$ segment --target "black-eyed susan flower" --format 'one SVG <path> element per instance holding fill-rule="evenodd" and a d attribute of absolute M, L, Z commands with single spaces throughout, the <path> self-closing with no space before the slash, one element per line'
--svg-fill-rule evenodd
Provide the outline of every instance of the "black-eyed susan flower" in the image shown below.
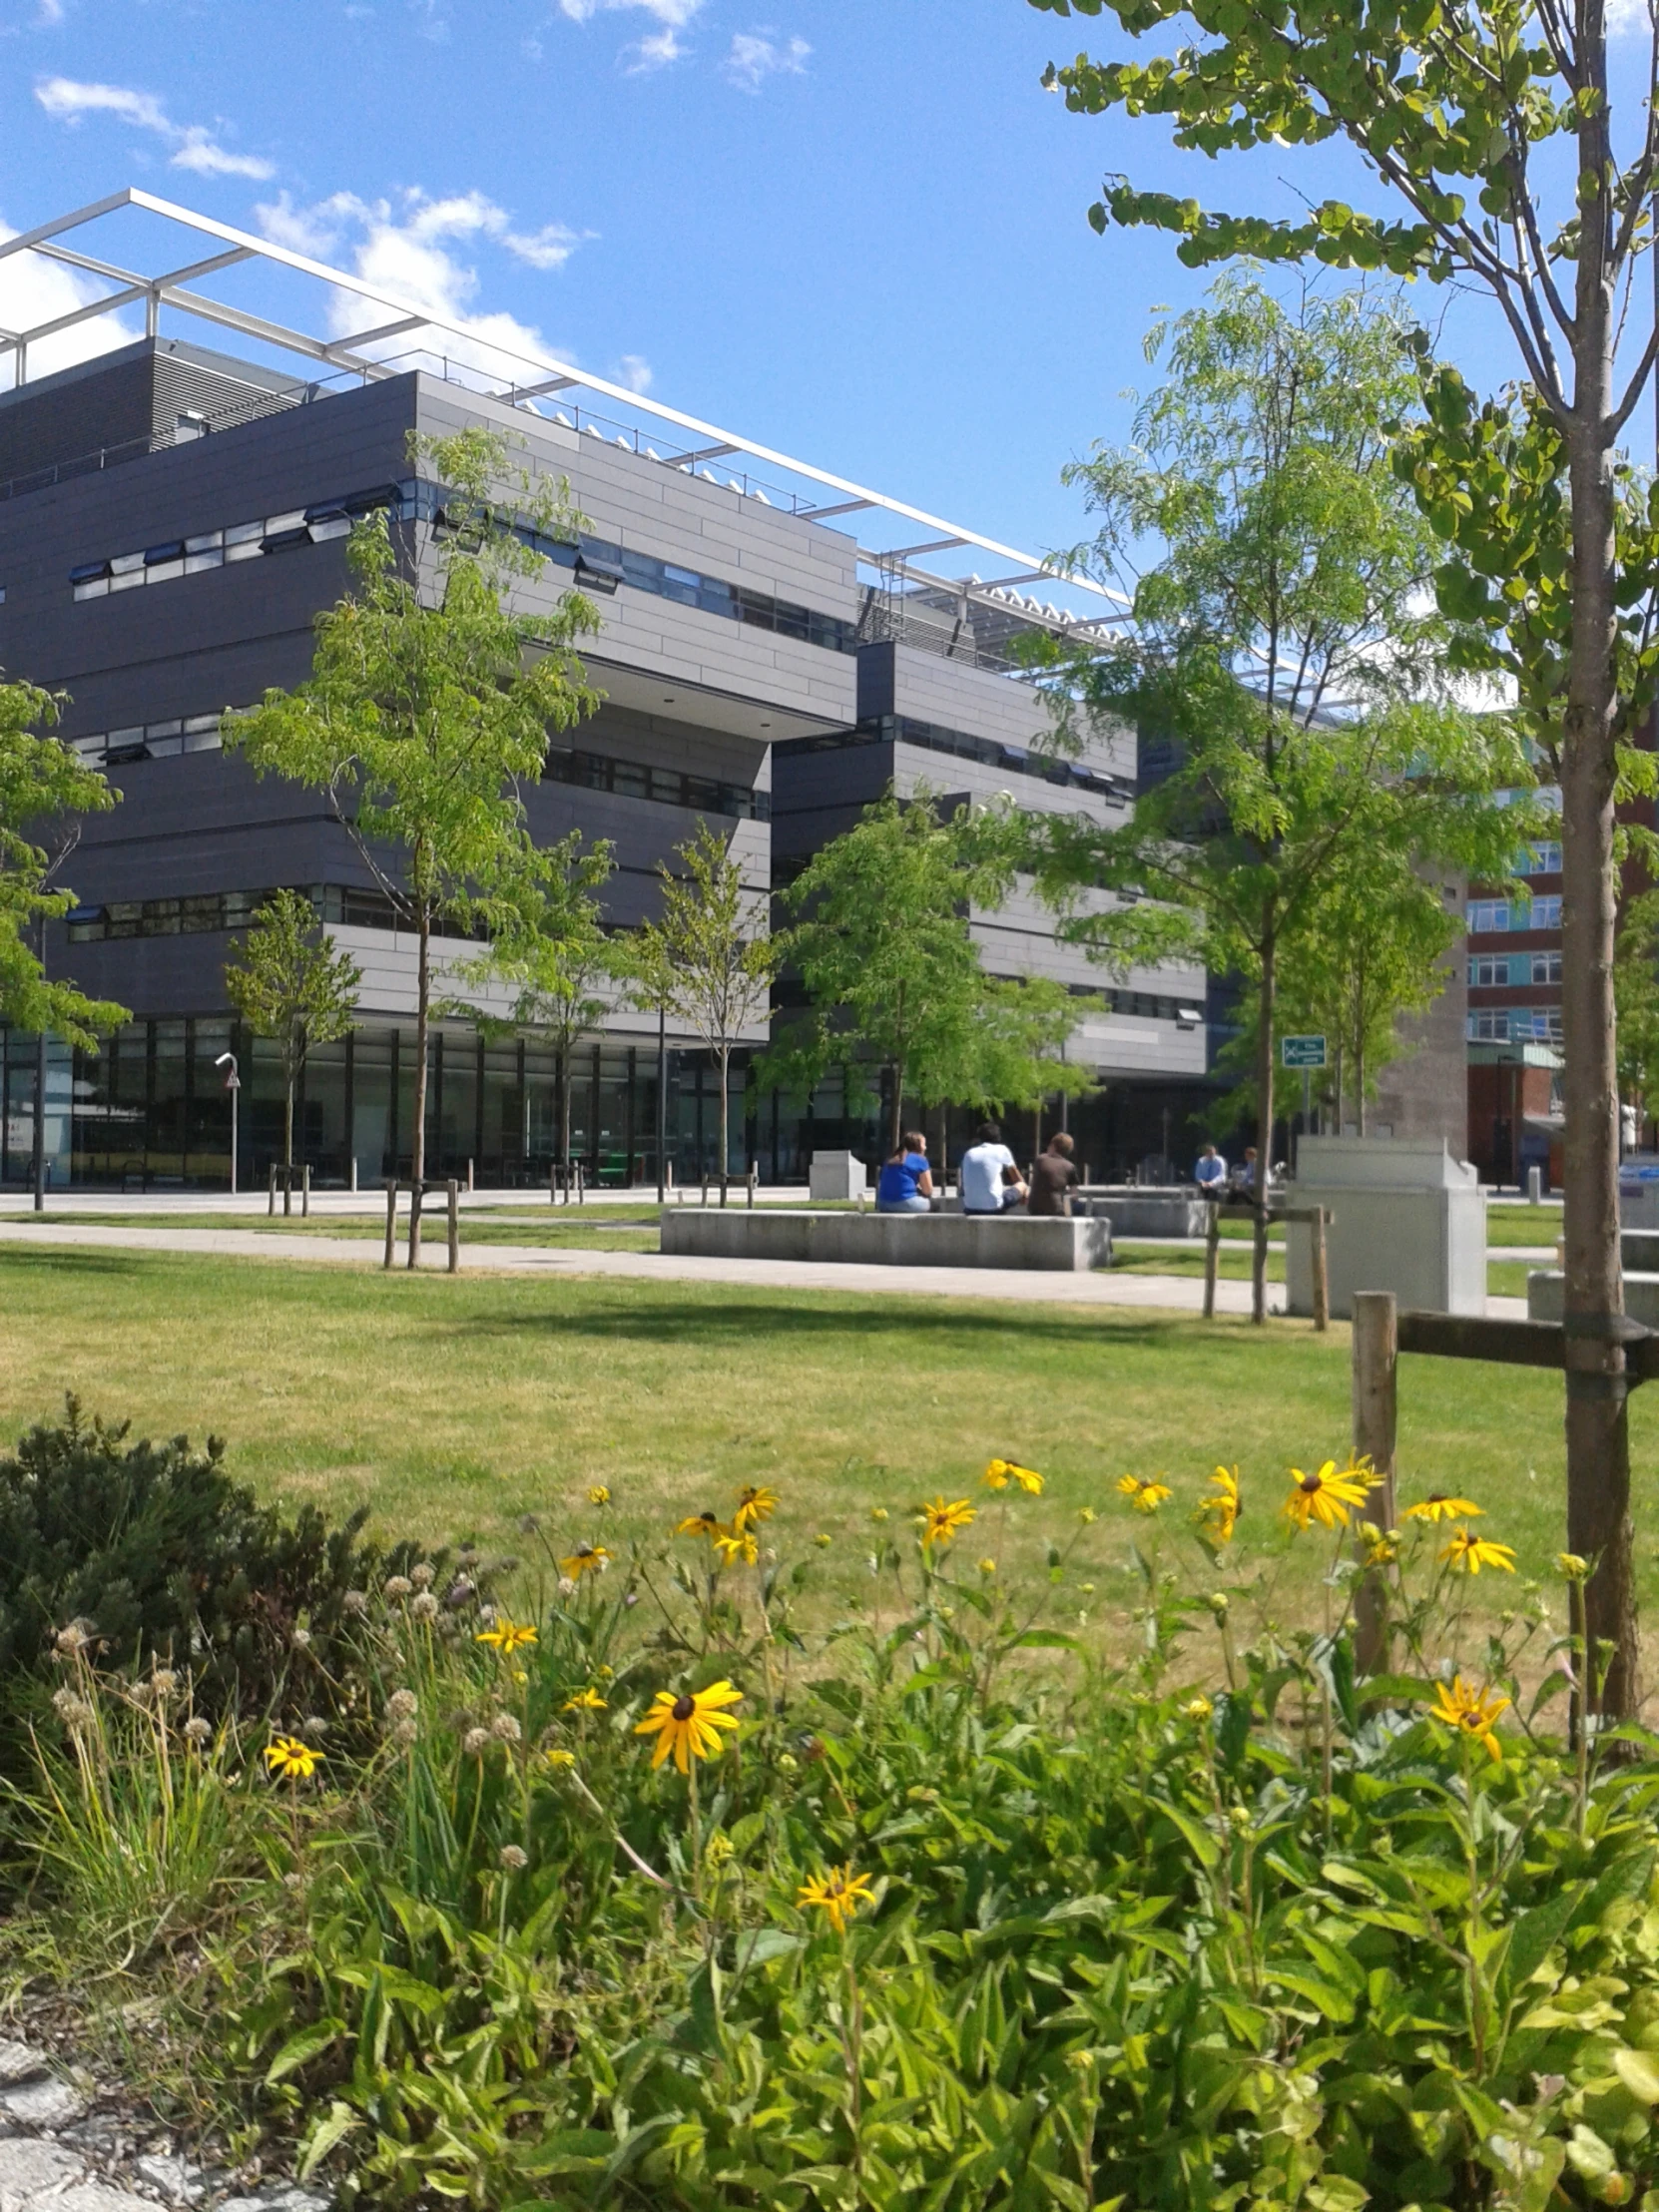
<path fill-rule="evenodd" d="M 1360 1534 L 1364 1548 L 1363 1563 L 1367 1568 L 1381 1568 L 1394 1563 L 1398 1556 L 1398 1531 L 1391 1529 L 1383 1529 L 1374 1522 L 1362 1523 Z"/>
<path fill-rule="evenodd" d="M 539 1633 L 534 1625 L 515 1623 L 510 1616 L 503 1614 L 498 1616 L 492 1625 L 476 1635 L 475 1641 L 495 1647 L 506 1658 L 522 1647 L 536 1644 Z"/>
<path fill-rule="evenodd" d="M 1194 1516 L 1206 1534 L 1217 1544 L 1226 1545 L 1232 1541 L 1238 1519 L 1243 1509 L 1238 1468 L 1218 1465 L 1210 1479 L 1214 1494 L 1201 1499 Z"/>
<path fill-rule="evenodd" d="M 658 1692 L 650 1710 L 633 1731 L 639 1736 L 656 1735 L 657 1741 L 652 1760 L 654 1770 L 672 1753 L 681 1774 L 688 1773 L 691 1760 L 706 1760 L 718 1754 L 722 1747 L 721 1731 L 735 1731 L 739 1724 L 727 1709 L 741 1701 L 743 1695 L 726 1679 L 699 1691 L 678 1694 L 666 1690 Z"/>
<path fill-rule="evenodd" d="M 564 1703 L 562 1710 L 568 1712 L 607 1711 L 607 1701 L 590 1685 L 574 1695 Z"/>
<path fill-rule="evenodd" d="M 976 1519 L 977 1511 L 966 1498 L 947 1502 L 942 1494 L 924 1503 L 919 1541 L 924 1549 L 935 1544 L 946 1544 Z"/>
<path fill-rule="evenodd" d="M 546 1762 L 551 1769 L 560 1770 L 574 1767 L 576 1762 L 574 1753 L 560 1748 L 553 1748 L 545 1753 Z"/>
<path fill-rule="evenodd" d="M 1439 1556 L 1454 1571 L 1474 1575 L 1488 1567 L 1507 1573 L 1515 1572 L 1513 1547 L 1475 1536 L 1467 1527 L 1460 1527 Z"/>
<path fill-rule="evenodd" d="M 293 1782 L 310 1779 L 323 1754 L 297 1737 L 277 1736 L 265 1750 L 264 1757 L 273 1778 Z"/>
<path fill-rule="evenodd" d="M 734 1529 L 741 1532 L 770 1517 L 777 1507 L 778 1501 L 776 1492 L 768 1486 L 746 1486 L 739 1493 L 733 1520 Z"/>
<path fill-rule="evenodd" d="M 1483 1509 L 1472 1501 L 1459 1497 L 1436 1493 L 1405 1508 L 1403 1518 L 1431 1523 L 1452 1519 L 1460 1520 L 1483 1515 Z"/>
<path fill-rule="evenodd" d="M 601 1483 L 590 1485 L 587 1492 L 589 1502 L 597 1508 L 611 1503 L 611 1492 L 608 1485 Z"/>
<path fill-rule="evenodd" d="M 1283 1512 L 1300 1530 L 1306 1530 L 1315 1519 L 1330 1530 L 1348 1526 L 1350 1508 L 1363 1506 L 1375 1481 L 1368 1467 L 1357 1463 L 1339 1472 L 1335 1460 L 1328 1460 L 1315 1472 L 1306 1473 L 1294 1466 L 1291 1470 L 1293 1486 Z"/>
<path fill-rule="evenodd" d="M 980 1574 L 987 1577 L 994 1576 L 997 1569 L 997 1562 L 995 1558 L 987 1555 L 980 1558 L 977 1563 Z"/>
<path fill-rule="evenodd" d="M 612 1556 L 606 1546 L 582 1543 L 573 1553 L 562 1558 L 558 1562 L 563 1574 L 578 1583 L 585 1574 L 604 1572 Z"/>
<path fill-rule="evenodd" d="M 716 1513 L 708 1509 L 700 1513 L 686 1517 L 676 1525 L 674 1532 L 677 1536 L 701 1536 L 712 1540 L 722 1525 Z"/>
<path fill-rule="evenodd" d="M 861 1904 L 872 1904 L 874 1900 L 868 1877 L 853 1874 L 849 1865 L 830 1869 L 824 1875 L 800 1886 L 797 1903 L 804 1908 L 815 1908 L 823 1911 L 836 1934 L 840 1935 Z"/>
<path fill-rule="evenodd" d="M 1039 1472 L 1002 1458 L 992 1458 L 986 1467 L 984 1479 L 987 1486 L 998 1491 L 1005 1489 L 1011 1481 L 1028 1494 L 1036 1495 L 1041 1493 L 1044 1486 L 1044 1478 Z"/>
<path fill-rule="evenodd" d="M 730 1528 L 722 1526 L 715 1531 L 712 1541 L 722 1565 L 755 1564 L 758 1559 L 758 1545 L 752 1529 L 746 1526 L 735 1524 Z"/>
<path fill-rule="evenodd" d="M 1156 1513 L 1173 1494 L 1172 1489 L 1159 1478 L 1144 1478 L 1126 1473 L 1116 1485 L 1119 1492 L 1127 1498 L 1135 1511 L 1148 1514 Z"/>
<path fill-rule="evenodd" d="M 1450 1685 L 1441 1682 L 1436 1687 L 1436 1699 L 1431 1718 L 1479 1742 L 1494 1761 L 1501 1761 L 1502 1753 L 1495 1732 L 1495 1723 L 1511 1702 L 1507 1697 L 1493 1696 L 1485 1686 L 1477 1691 L 1456 1675 Z"/>
<path fill-rule="evenodd" d="M 1182 1712 L 1188 1718 L 1196 1722 L 1206 1722 L 1212 1718 L 1214 1709 L 1211 1701 L 1203 1695 L 1196 1695 L 1182 1706 Z"/>

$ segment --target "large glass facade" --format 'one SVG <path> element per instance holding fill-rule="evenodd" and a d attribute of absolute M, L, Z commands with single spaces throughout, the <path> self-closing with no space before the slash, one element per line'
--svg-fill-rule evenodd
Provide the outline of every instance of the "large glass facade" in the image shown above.
<path fill-rule="evenodd" d="M 233 1051 L 239 1063 L 238 1182 L 244 1190 L 261 1187 L 283 1151 L 285 1096 L 278 1049 L 227 1018 L 128 1023 L 92 1055 L 52 1042 L 48 1055 L 47 1146 L 51 1188 L 228 1189 L 232 1138 L 231 1097 L 218 1058 Z M 425 1174 L 495 1188 L 545 1187 L 560 1155 L 559 1055 L 534 1043 L 486 1040 L 470 1031 L 445 1027 L 430 1038 Z M 415 1043 L 412 1027 L 366 1027 L 308 1052 L 294 1089 L 294 1162 L 310 1166 L 314 1188 L 365 1188 L 411 1172 Z M 570 1062 L 570 1153 L 592 1183 L 614 1188 L 656 1184 L 658 1059 L 655 1046 L 580 1042 Z M 668 1055 L 667 1168 L 678 1184 L 719 1173 L 718 1076 L 707 1053 L 674 1051 Z M 26 1186 L 33 1158 L 36 1040 L 0 1023 L 0 1186 Z M 800 1146 L 778 1144 L 776 1110 L 746 1115 L 746 1055 L 734 1055 L 727 1172 L 740 1177 L 753 1158 L 767 1180 L 792 1167 Z"/>

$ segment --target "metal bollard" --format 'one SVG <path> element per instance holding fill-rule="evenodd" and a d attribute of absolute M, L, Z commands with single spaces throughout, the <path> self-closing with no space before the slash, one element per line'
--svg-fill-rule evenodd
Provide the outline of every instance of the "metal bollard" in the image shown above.
<path fill-rule="evenodd" d="M 301 1168 L 301 1218 L 308 1218 L 311 1186 L 311 1167 L 306 1162 Z"/>
<path fill-rule="evenodd" d="M 268 1193 L 268 1218 L 275 1218 L 277 1171 L 276 1165 L 273 1163 L 269 1170 Z"/>
<path fill-rule="evenodd" d="M 459 1271 L 458 1186 L 456 1179 L 450 1178 L 446 1183 L 448 1247 L 448 1271 L 452 1276 Z"/>
<path fill-rule="evenodd" d="M 387 1179 L 384 1184 L 386 1204 L 386 1216 L 383 1267 L 389 1271 L 393 1265 L 395 1246 L 396 1195 L 397 1187 L 395 1179 Z"/>
<path fill-rule="evenodd" d="M 1527 1169 L 1527 1200 L 1530 1205 L 1537 1206 L 1542 1203 L 1542 1170 L 1540 1165 L 1534 1164 Z"/>
<path fill-rule="evenodd" d="M 469 1194 L 475 1191 L 475 1161 L 469 1157 L 467 1165 L 466 1187 Z"/>

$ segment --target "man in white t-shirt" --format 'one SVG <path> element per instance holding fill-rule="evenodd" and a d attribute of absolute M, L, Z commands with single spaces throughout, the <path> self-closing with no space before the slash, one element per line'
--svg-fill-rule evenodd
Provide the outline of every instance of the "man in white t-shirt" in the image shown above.
<path fill-rule="evenodd" d="M 980 1125 L 974 1145 L 962 1156 L 959 1177 L 962 1212 L 971 1215 L 998 1215 L 1021 1203 L 1027 1197 L 1027 1186 L 1018 1175 L 1014 1157 L 1002 1141 L 999 1126 L 991 1121 Z"/>

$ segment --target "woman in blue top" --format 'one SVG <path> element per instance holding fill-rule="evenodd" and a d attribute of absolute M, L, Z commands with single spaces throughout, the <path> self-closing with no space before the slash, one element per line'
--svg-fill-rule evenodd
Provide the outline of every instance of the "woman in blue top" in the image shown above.
<path fill-rule="evenodd" d="M 905 1132 L 901 1145 L 881 1167 L 876 1190 L 876 1212 L 881 1213 L 925 1213 L 930 1211 L 933 1185 L 926 1156 L 926 1138 L 921 1132 Z"/>

